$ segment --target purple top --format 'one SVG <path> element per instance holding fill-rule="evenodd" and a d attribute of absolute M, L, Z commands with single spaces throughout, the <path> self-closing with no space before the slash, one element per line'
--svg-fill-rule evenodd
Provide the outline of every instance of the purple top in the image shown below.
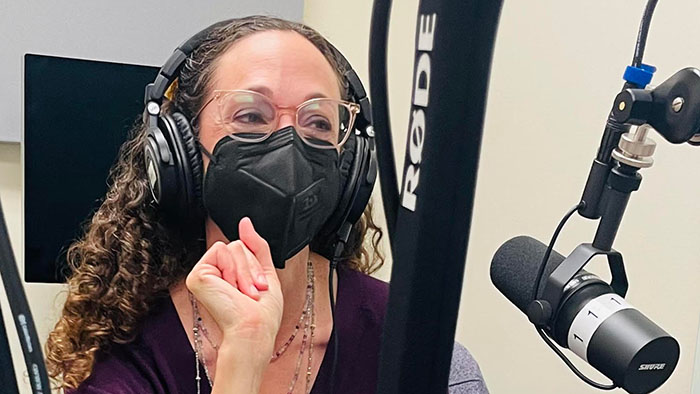
<path fill-rule="evenodd" d="M 153 309 L 150 316 L 146 319 L 140 333 L 133 342 L 122 345 L 114 344 L 108 352 L 99 352 L 91 375 L 77 390 L 67 390 L 65 394 L 129 394 L 196 393 L 195 378 L 195 355 L 170 297 L 164 297 Z M 388 294 L 388 284 L 359 272 L 339 267 L 336 312 L 339 353 L 335 375 L 335 394 L 375 393 L 376 389 L 382 329 Z M 476 363 L 466 349 L 455 343 L 449 388 L 450 394 L 483 394 L 488 393 Z M 330 391 L 330 378 L 333 356 L 333 340 L 334 332 L 331 336 L 310 394 L 324 394 Z M 211 389 L 206 381 L 204 370 L 200 366 L 202 379 L 201 394 L 210 394 Z"/>
<path fill-rule="evenodd" d="M 77 390 L 65 392 L 69 394 L 91 394 L 196 393 L 195 380 L 195 355 L 170 297 L 164 297 L 145 321 L 140 334 L 133 342 L 123 345 L 113 345 L 109 352 L 99 354 L 90 377 Z M 336 386 L 333 393 L 341 394 L 374 393 L 376 389 L 378 362 L 381 333 L 388 294 L 388 284 L 356 271 L 340 269 L 338 273 L 338 290 L 336 310 L 339 354 L 336 371 Z M 333 357 L 333 332 L 311 392 L 311 394 L 320 394 L 329 392 L 330 377 Z M 212 391 L 204 378 L 200 393 L 208 394 Z M 202 368 L 201 377 L 205 376 Z"/>

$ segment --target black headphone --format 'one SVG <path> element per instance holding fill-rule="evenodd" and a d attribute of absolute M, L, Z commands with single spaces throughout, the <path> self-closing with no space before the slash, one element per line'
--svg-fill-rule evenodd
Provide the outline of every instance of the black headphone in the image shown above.
<path fill-rule="evenodd" d="M 161 68 L 154 82 L 146 85 L 144 121 L 148 128 L 145 150 L 146 173 L 153 198 L 165 220 L 189 234 L 200 234 L 204 215 L 202 199 L 203 165 L 196 138 L 187 117 L 174 108 L 168 114 L 162 111 L 163 100 L 168 89 L 177 78 L 187 58 L 215 30 L 229 24 L 233 20 L 226 20 L 212 25 L 196 34 L 177 47 L 174 52 Z M 339 242 L 344 245 L 347 241 L 353 226 L 360 218 L 369 201 L 376 180 L 377 164 L 370 101 L 360 79 L 342 54 L 331 45 L 332 49 L 346 70 L 344 74 L 353 101 L 360 105 L 361 109 L 355 124 L 355 130 L 345 144 L 339 159 L 340 171 L 344 184 L 338 206 L 313 241 L 312 250 L 331 260 L 338 252 L 336 246 Z"/>

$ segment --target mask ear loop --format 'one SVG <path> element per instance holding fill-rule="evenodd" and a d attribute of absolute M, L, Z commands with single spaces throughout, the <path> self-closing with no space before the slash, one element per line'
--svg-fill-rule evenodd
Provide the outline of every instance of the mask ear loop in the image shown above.
<path fill-rule="evenodd" d="M 212 153 L 207 150 L 200 142 L 197 136 L 196 138 L 196 143 L 201 152 L 211 161 L 209 162 L 216 164 L 217 161 Z"/>

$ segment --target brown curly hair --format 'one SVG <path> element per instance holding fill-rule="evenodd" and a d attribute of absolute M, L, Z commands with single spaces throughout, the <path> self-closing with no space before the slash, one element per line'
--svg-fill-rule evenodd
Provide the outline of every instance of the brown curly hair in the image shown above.
<path fill-rule="evenodd" d="M 110 187 L 100 207 L 86 226 L 83 236 L 71 245 L 67 253 L 67 262 L 71 271 L 68 280 L 68 295 L 60 318 L 48 339 L 46 346 L 48 372 L 58 387 L 75 389 L 90 375 L 97 352 L 107 349 L 111 344 L 123 344 L 132 341 L 138 333 L 139 323 L 149 312 L 156 298 L 167 294 L 169 288 L 185 278 L 202 253 L 202 240 L 189 237 L 167 225 L 152 202 L 145 169 L 144 150 L 147 129 L 141 120 L 136 122 L 128 139 L 121 148 L 117 160 L 110 173 Z M 347 87 L 343 85 L 343 67 L 330 45 L 320 34 L 305 25 L 265 16 L 254 16 L 234 20 L 213 30 L 204 41 L 190 56 L 181 70 L 170 106 L 174 106 L 190 119 L 200 108 L 208 91 L 218 56 L 239 39 L 260 31 L 276 30 L 297 32 L 314 44 L 324 55 L 336 72 L 341 84 L 341 91 L 347 97 Z M 343 264 L 348 268 L 368 273 L 376 271 L 383 263 L 383 257 L 378 248 L 383 232 L 373 223 L 371 204 L 353 229 Z"/>

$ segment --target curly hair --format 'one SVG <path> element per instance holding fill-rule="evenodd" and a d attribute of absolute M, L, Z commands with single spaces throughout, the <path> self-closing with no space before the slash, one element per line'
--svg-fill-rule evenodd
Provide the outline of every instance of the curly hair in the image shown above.
<path fill-rule="evenodd" d="M 101 205 L 87 224 L 81 238 L 70 246 L 66 257 L 70 271 L 67 298 L 59 320 L 50 334 L 46 346 L 46 360 L 49 373 L 57 387 L 76 388 L 90 375 L 98 352 L 108 349 L 111 344 L 129 343 L 138 335 L 139 324 L 149 312 L 156 299 L 167 294 L 169 288 L 185 278 L 202 253 L 202 241 L 169 226 L 154 205 L 147 181 L 144 152 L 147 128 L 140 119 L 131 130 L 128 140 L 122 145 L 116 162 L 109 175 L 110 187 Z M 191 119 L 203 105 L 216 65 L 216 59 L 235 42 L 257 32 L 272 30 L 297 32 L 314 44 L 323 54 L 337 73 L 342 92 L 347 96 L 347 88 L 344 84 L 342 64 L 328 42 L 318 33 L 305 25 L 265 16 L 253 16 L 234 20 L 213 30 L 187 60 L 180 73 L 170 104 Z M 343 264 L 348 268 L 370 274 L 380 268 L 385 260 L 378 248 L 383 233 L 372 220 L 372 209 L 369 205 L 351 233 Z"/>

